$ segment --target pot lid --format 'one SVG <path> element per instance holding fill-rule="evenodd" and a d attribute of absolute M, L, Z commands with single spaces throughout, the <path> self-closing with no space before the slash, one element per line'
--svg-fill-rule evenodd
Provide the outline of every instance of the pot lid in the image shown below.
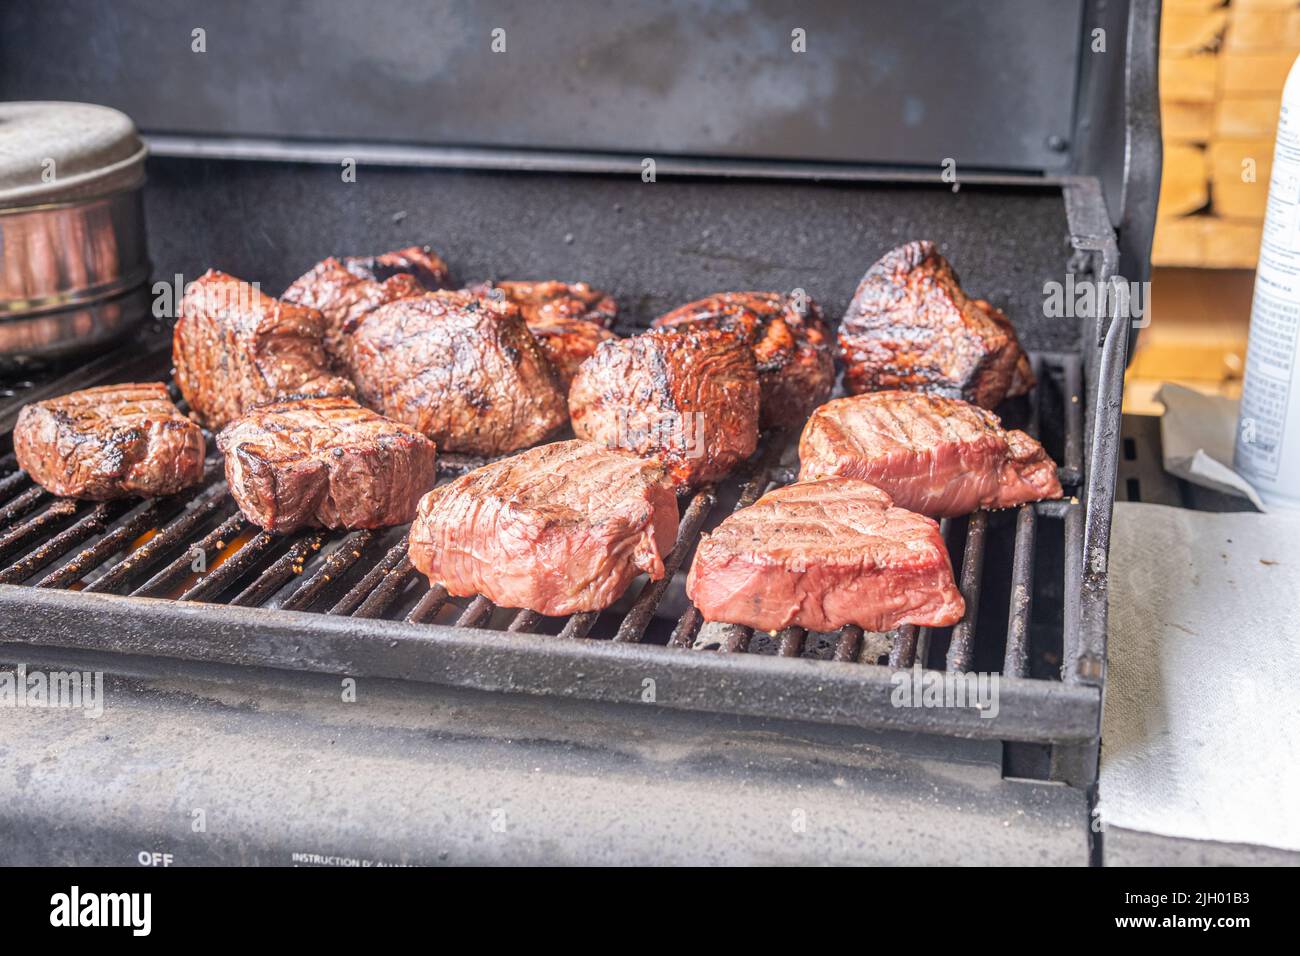
<path fill-rule="evenodd" d="M 118 110 L 98 105 L 68 102 L 23 101 L 0 103 L 0 208 L 53 203 L 102 194 L 137 185 L 143 179 L 143 160 L 147 152 L 130 118 Z"/>

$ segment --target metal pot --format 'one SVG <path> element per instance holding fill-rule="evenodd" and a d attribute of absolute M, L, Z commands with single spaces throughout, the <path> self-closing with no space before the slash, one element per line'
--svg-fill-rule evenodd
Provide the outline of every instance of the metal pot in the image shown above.
<path fill-rule="evenodd" d="M 89 351 L 126 331 L 148 314 L 147 280 L 149 273 L 142 196 L 146 150 L 129 118 L 115 109 L 85 104 L 57 102 L 0 102 L 0 365 L 13 367 Z"/>

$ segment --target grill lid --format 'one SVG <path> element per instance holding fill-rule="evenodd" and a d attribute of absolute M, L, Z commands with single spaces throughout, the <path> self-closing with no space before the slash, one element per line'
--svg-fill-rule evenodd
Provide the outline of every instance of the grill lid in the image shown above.
<path fill-rule="evenodd" d="M 129 117 L 115 109 L 85 103 L 24 101 L 0 104 L 0 209 L 59 202 L 112 192 L 137 185 L 143 178 L 143 162 L 147 151 Z"/>

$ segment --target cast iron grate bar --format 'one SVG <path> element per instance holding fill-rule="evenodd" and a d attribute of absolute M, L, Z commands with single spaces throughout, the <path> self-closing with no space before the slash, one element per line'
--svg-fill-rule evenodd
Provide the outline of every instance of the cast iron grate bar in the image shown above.
<path fill-rule="evenodd" d="M 239 606 L 257 606 L 263 604 L 294 576 L 301 573 L 305 562 L 321 547 L 324 537 L 321 532 L 306 535 L 293 543 L 287 552 L 266 568 L 258 577 L 228 603 Z"/>
<path fill-rule="evenodd" d="M 237 513 L 226 518 L 220 525 L 182 553 L 137 589 L 131 592 L 131 597 L 154 596 L 159 592 L 172 589 L 194 572 L 192 565 L 201 556 L 205 558 L 210 551 L 221 549 L 241 531 L 246 523 L 242 515 Z"/>
<path fill-rule="evenodd" d="M 445 588 L 429 586 L 410 563 L 405 535 L 397 542 L 385 531 L 334 532 L 317 530 L 290 537 L 274 535 L 251 526 L 232 506 L 223 480 L 197 491 L 147 503 L 84 503 L 55 498 L 30 482 L 11 452 L 0 457 L 0 565 L 14 555 L 18 559 L 0 570 L 0 583 L 34 582 L 42 588 L 76 587 L 92 592 L 157 596 L 371 618 L 400 618 L 420 624 L 444 618 L 461 627 L 494 627 L 510 633 L 553 632 L 545 616 L 532 611 L 499 608 L 482 595 L 452 609 Z M 706 622 L 690 603 L 671 625 L 667 643 L 671 648 L 808 657 L 903 668 L 929 663 L 931 644 L 947 638 L 945 661 L 936 665 L 951 670 L 968 670 L 985 635 L 975 633 L 990 545 L 1013 525 L 980 511 L 964 521 L 943 522 L 943 534 L 953 556 L 968 614 L 950 630 L 904 626 L 888 634 L 865 634 L 855 626 L 825 636 L 790 627 L 774 635 L 754 635 L 748 628 Z M 553 623 L 561 640 L 590 637 L 600 621 L 599 635 L 623 644 L 645 641 L 670 592 L 678 595 L 686 562 L 723 495 L 736 484 L 700 488 L 688 500 L 661 581 L 643 583 L 624 612 L 579 613 Z M 1038 523 L 1044 517 L 1065 521 L 1067 591 L 1080 563 L 1067 544 L 1078 537 L 1083 513 L 1068 499 L 1023 506 L 1015 512 L 1009 567 L 1010 589 L 1003 671 L 1012 676 L 1028 675 Z M 1053 432 L 1061 458 L 1060 475 L 1067 488 L 1081 484 L 1084 466 L 1082 368 L 1078 356 L 1051 353 L 1030 356 L 1040 385 L 1029 405 L 1024 430 L 1037 436 L 1046 412 L 1043 396 L 1050 393 L 1062 416 Z M 783 457 L 793 436 L 771 436 L 740 488 L 735 508 L 749 506 L 768 489 L 795 480 L 797 471 Z M 440 478 L 455 477 L 485 463 L 482 459 L 447 454 L 439 462 Z M 1067 601 L 1063 673 L 1068 670 L 1078 624 Z M 209 554 L 219 551 L 210 570 L 195 571 L 198 552 Z M 220 475 L 221 460 L 210 459 L 205 483 Z"/>
<path fill-rule="evenodd" d="M 376 533 L 369 529 L 349 534 L 328 556 L 316 570 L 280 606 L 286 610 L 309 610 L 315 602 L 330 586 L 346 574 L 373 542 Z"/>
<path fill-rule="evenodd" d="M 227 507 L 225 482 L 219 482 L 196 497 L 183 513 L 123 558 L 102 576 L 88 585 L 84 590 L 94 593 L 116 593 L 117 589 L 164 557 L 176 546 L 182 546 L 188 537 L 211 517 Z"/>

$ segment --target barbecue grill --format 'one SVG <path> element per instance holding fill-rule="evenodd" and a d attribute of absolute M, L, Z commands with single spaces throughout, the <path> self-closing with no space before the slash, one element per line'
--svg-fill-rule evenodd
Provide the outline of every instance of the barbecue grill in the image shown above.
<path fill-rule="evenodd" d="M 629 705 L 670 713 L 677 729 L 724 719 L 770 728 L 823 725 L 854 740 L 944 739 L 946 760 L 1000 748 L 1003 776 L 1065 783 L 1086 793 L 1095 780 L 1106 643 L 1106 563 L 1129 321 L 1109 314 L 1054 318 L 1043 311 L 1044 283 L 1145 279 L 1159 162 L 1153 113 L 1155 4 L 982 5 L 986 31 L 970 38 L 971 17 L 936 8 L 874 23 L 872 49 L 903 51 L 860 102 L 880 133 L 866 142 L 846 130 L 780 142 L 698 126 L 685 96 L 675 125 L 638 132 L 616 108 L 602 133 L 565 121 L 564 102 L 550 105 L 546 124 L 515 115 L 490 129 L 437 112 L 413 143 L 398 108 L 367 114 L 368 89 L 345 93 L 325 120 L 311 108 L 313 88 L 285 78 L 280 101 L 251 117 L 235 108 L 269 79 L 247 76 L 203 117 L 184 116 L 133 79 L 126 54 L 107 64 L 88 48 L 122 10 L 66 3 L 85 19 L 76 35 L 57 27 L 58 13 L 11 9 L 0 15 L 4 36 L 35 38 L 0 60 L 0 88 L 11 97 L 87 99 L 116 105 L 136 118 L 151 148 L 145 201 L 155 279 L 194 278 L 211 265 L 279 291 L 319 258 L 428 242 L 450 262 L 456 278 L 582 278 L 618 297 L 623 335 L 683 301 L 728 288 L 803 289 L 838 317 L 869 262 L 903 240 L 934 238 L 972 292 L 1003 308 L 1014 321 L 1040 381 L 1032 395 L 999 409 L 1008 425 L 1036 434 L 1059 465 L 1065 498 L 942 524 L 968 613 L 954 628 L 769 634 L 703 622 L 684 594 L 684 576 L 699 535 L 798 471 L 791 434 L 766 434 L 754 459 L 735 477 L 682 498 L 679 535 L 662 582 L 637 581 L 612 609 L 559 619 L 449 596 L 410 567 L 404 529 L 271 535 L 247 523 L 227 493 L 215 451 L 202 488 L 163 500 L 95 503 L 55 499 L 17 470 L 9 435 L 23 403 L 102 383 L 169 378 L 170 336 L 167 321 L 147 320 L 129 340 L 82 363 L 25 372 L 0 405 L 0 608 L 7 661 L 85 654 L 125 674 L 149 660 L 188 674 L 204 667 L 250 686 L 279 671 L 391 680 L 432 693 L 491 692 L 494 706 L 577 699 L 615 726 Z M 893 705 L 896 673 L 911 669 L 1000 674 L 998 712 Z M 215 64 L 176 75 L 206 93 L 225 65 L 215 38 L 237 28 L 237 16 L 192 10 L 157 18 L 117 44 L 149 50 L 155 67 L 168 66 L 167 29 L 206 23 Z M 909 67 L 928 11 L 925 63 L 982 61 L 989 73 L 948 92 Z M 592 102 L 635 109 L 644 90 L 613 62 L 588 64 Z M 852 38 L 833 35 L 834 5 L 815 5 L 800 16 L 812 40 L 833 48 L 805 85 L 852 53 Z M 290 45 L 309 62 L 346 18 L 302 33 L 292 19 L 249 43 Z M 584 49 L 614 27 L 600 16 L 578 28 L 577 5 L 567 5 L 565 49 Z M 896 90 L 943 113 L 949 136 L 936 142 L 912 105 L 884 113 L 885 99 Z M 978 49 L 996 35 L 1015 37 L 1026 74 L 1008 75 Z M 452 6 L 469 31 L 521 13 Z M 465 64 L 454 112 L 474 112 L 477 66 Z M 762 129 L 757 105 L 745 100 L 729 118 L 742 130 Z M 479 464 L 463 456 L 441 455 L 441 481 Z M 559 42 L 556 29 L 534 23 L 519 46 Z M 345 54 L 376 69 L 401 54 L 374 50 Z M 1106 54 L 1089 53 L 1092 24 L 1108 30 Z M 57 44 L 74 69 L 58 75 L 46 58 Z M 974 123 L 942 105 L 953 95 L 965 98 Z M 981 124 L 980 110 L 1000 113 L 996 139 Z M 832 95 L 824 110 L 842 123 L 846 104 Z M 340 163 L 355 162 L 356 183 L 342 182 Z M 956 156 L 957 182 L 945 177 L 945 157 Z"/>

